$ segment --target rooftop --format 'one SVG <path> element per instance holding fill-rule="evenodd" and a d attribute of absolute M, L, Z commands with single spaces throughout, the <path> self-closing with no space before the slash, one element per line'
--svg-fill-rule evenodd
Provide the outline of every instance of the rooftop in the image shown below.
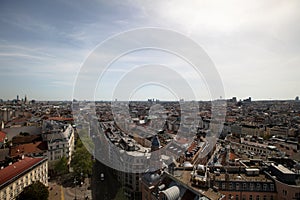
<path fill-rule="evenodd" d="M 0 131 L 0 143 L 3 143 L 6 136 L 6 134 L 4 132 Z"/>
<path fill-rule="evenodd" d="M 22 174 L 28 170 L 33 166 L 47 159 L 42 157 L 36 158 L 28 157 L 24 157 L 24 159 L 18 161 L 0 170 L 0 188 L 2 188 L 7 182 L 21 174 Z"/>
<path fill-rule="evenodd" d="M 287 168 L 280 164 L 278 165 L 272 164 L 273 168 L 274 167 L 281 172 L 285 174 L 295 174 L 295 173 Z"/>
<path fill-rule="evenodd" d="M 72 121 L 75 119 L 71 118 L 59 117 L 49 117 L 48 120 L 59 121 Z"/>
<path fill-rule="evenodd" d="M 11 146 L 10 152 L 10 156 L 13 157 L 20 155 L 26 154 L 37 153 L 42 153 L 47 150 L 47 144 L 46 142 L 38 141 L 40 142 L 29 143 L 16 146 L 12 147 Z"/>
<path fill-rule="evenodd" d="M 229 181 L 237 181 L 246 182 L 244 181 L 251 182 L 272 182 L 272 180 L 271 180 L 263 174 L 261 174 L 253 176 L 248 176 L 244 174 L 228 174 L 229 176 Z M 215 180 L 221 181 L 225 181 L 225 178 L 226 174 L 222 173 L 218 176 L 215 176 Z"/>
<path fill-rule="evenodd" d="M 209 198 L 210 199 L 220 199 L 222 196 L 222 194 L 214 191 L 210 188 L 201 188 L 193 186 L 190 180 L 191 175 L 191 171 L 181 171 L 177 170 L 176 172 L 175 170 L 175 174 L 176 175 L 172 176 L 180 182 L 192 189 L 192 190 L 205 196 Z"/>

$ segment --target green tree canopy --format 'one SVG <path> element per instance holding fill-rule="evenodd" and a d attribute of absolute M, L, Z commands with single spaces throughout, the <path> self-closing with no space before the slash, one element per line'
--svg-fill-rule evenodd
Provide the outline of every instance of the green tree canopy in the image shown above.
<path fill-rule="evenodd" d="M 54 168 L 55 172 L 59 175 L 65 174 L 69 172 L 68 167 L 68 161 L 66 157 L 64 155 L 61 159 L 56 162 Z"/>
<path fill-rule="evenodd" d="M 43 184 L 40 182 L 38 181 L 34 183 L 24 188 L 24 189 L 19 195 L 16 199 L 19 200 L 47 200 L 49 196 L 49 192 L 47 187 Z"/>
<path fill-rule="evenodd" d="M 85 147 L 80 140 L 79 138 L 76 143 L 76 149 L 72 157 L 71 163 L 71 167 L 73 168 L 75 175 L 80 176 L 81 172 L 82 173 L 86 175 L 91 175 L 92 171 L 93 162 L 92 157 L 90 153 Z"/>

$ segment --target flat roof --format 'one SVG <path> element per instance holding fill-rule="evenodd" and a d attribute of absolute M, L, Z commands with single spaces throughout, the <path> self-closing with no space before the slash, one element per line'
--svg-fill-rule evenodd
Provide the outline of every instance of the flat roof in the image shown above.
<path fill-rule="evenodd" d="M 175 176 L 168 175 L 173 178 L 179 180 L 182 184 L 187 186 L 198 193 L 203 195 L 209 198 L 210 199 L 220 199 L 222 196 L 222 194 L 218 192 L 213 191 L 211 188 L 200 188 L 192 185 L 192 184 L 190 180 L 191 175 L 191 171 L 187 171 L 183 170 L 184 171 L 178 171 L 178 170 L 174 172 L 175 174 Z"/>
<path fill-rule="evenodd" d="M 244 181 L 251 182 L 272 182 L 272 180 L 268 178 L 263 174 L 261 174 L 253 176 L 248 176 L 245 174 L 229 174 L 229 181 L 237 181 L 246 182 Z M 215 180 L 220 181 L 225 181 L 225 175 L 226 174 L 222 173 L 218 176 L 215 176 Z"/>
<path fill-rule="evenodd" d="M 295 174 L 295 173 L 282 165 L 279 164 L 279 165 L 272 164 L 272 166 L 276 168 L 278 170 L 285 174 Z"/>

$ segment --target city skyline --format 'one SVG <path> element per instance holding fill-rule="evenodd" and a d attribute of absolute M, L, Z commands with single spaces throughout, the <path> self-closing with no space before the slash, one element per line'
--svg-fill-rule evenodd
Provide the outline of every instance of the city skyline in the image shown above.
<path fill-rule="evenodd" d="M 132 29 L 144 27 L 154 27 L 170 29 L 183 34 L 198 43 L 205 51 L 214 63 L 223 82 L 225 93 L 224 100 L 235 96 L 239 99 L 244 99 L 251 96 L 253 100 L 266 100 L 273 99 L 292 100 L 299 96 L 298 87 L 300 81 L 297 76 L 300 70 L 297 66 L 300 60 L 299 49 L 299 40 L 300 28 L 294 25 L 299 23 L 300 15 L 297 11 L 300 3 L 296 1 L 252 1 L 247 3 L 235 1 L 224 2 L 218 1 L 199 1 L 187 4 L 176 1 L 172 3 L 164 2 L 112 1 L 108 2 L 102 1 L 86 2 L 82 4 L 78 1 L 54 1 L 42 3 L 34 1 L 20 2 L 2 1 L 0 23 L 2 29 L 0 33 L 1 93 L 1 100 L 15 99 L 17 94 L 22 97 L 26 94 L 29 99 L 42 100 L 72 100 L 73 85 L 80 67 L 98 44 L 115 34 Z M 106 79 L 104 86 L 115 82 L 121 74 L 131 69 L 130 67 L 154 63 L 178 67 L 186 71 L 188 77 L 193 78 L 188 66 L 171 56 L 160 52 L 139 52 L 129 55 L 112 67 Z M 161 88 L 152 87 L 145 92 L 136 93 L 136 99 L 156 98 L 161 99 L 172 99 L 171 95 Z M 103 88 L 100 93 L 109 96 Z M 209 99 L 205 94 L 203 100 Z M 159 75 L 163 78 L 170 78 L 163 75 Z M 198 92 L 202 93 L 201 85 Z M 202 85 L 203 80 L 197 80 Z M 199 101 L 202 94 L 198 96 Z M 112 100 L 108 98 L 103 100 Z"/>

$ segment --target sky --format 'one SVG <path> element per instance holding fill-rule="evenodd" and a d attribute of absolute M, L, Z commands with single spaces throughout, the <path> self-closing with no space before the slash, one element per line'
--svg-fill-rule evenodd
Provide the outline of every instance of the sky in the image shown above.
<path fill-rule="evenodd" d="M 236 96 L 239 100 L 251 96 L 253 100 L 270 99 L 293 99 L 300 94 L 300 66 L 300 11 L 300 0 L 264 0 L 242 1 L 238 0 L 218 1 L 214 0 L 180 1 L 146 1 L 131 0 L 117 1 L 105 1 L 95 0 L 81 1 L 75 0 L 29 1 L 0 0 L 0 100 L 15 99 L 18 94 L 22 99 L 26 94 L 29 99 L 44 100 L 61 100 L 84 99 L 88 98 L 83 91 L 77 92 L 74 97 L 74 88 L 83 68 L 101 43 L 125 31 L 149 27 L 154 27 L 174 31 L 196 42 L 206 53 L 214 65 L 218 73 L 224 89 L 224 93 L 216 94 L 225 98 Z M 126 98 L 139 99 L 158 98 L 164 100 L 172 100 L 180 98 L 205 100 L 216 97 L 211 94 L 212 83 L 207 85 L 207 77 L 196 74 L 193 67 L 178 56 L 168 52 L 150 49 L 145 49 L 129 53 L 116 60 L 96 82 L 92 83 L 95 99 L 110 100 L 114 98 Z M 134 74 L 142 79 L 160 78 L 165 80 L 165 85 L 153 83 L 140 84 L 130 91 L 121 88 L 126 84 L 123 80 L 129 85 L 136 82 Z M 184 80 L 190 85 L 193 95 L 183 93 L 179 94 L 173 91 L 186 90 L 182 87 Z M 142 73 L 135 68 L 148 66 L 145 71 L 150 73 Z M 174 45 L 180 46 L 179 42 L 174 39 Z M 156 74 L 150 67 L 158 69 Z M 161 70 L 164 66 L 170 70 Z M 113 91 L 118 91 L 117 96 Z"/>

